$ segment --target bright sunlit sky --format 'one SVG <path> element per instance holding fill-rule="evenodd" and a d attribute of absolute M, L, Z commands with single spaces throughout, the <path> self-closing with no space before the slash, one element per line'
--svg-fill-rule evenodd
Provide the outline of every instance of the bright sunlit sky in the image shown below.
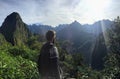
<path fill-rule="evenodd" d="M 18 12 L 21 16 L 24 22 L 28 24 L 36 23 L 40 23 L 42 24 L 56 26 L 60 24 L 68 24 L 74 21 L 75 20 L 77 20 L 79 23 L 84 24 L 88 23 L 89 24 L 94 23 L 96 21 L 104 19 L 113 19 L 120 15 L 120 0 L 0 0 L 0 26 L 6 17 L 8 15 L 13 12 Z"/>

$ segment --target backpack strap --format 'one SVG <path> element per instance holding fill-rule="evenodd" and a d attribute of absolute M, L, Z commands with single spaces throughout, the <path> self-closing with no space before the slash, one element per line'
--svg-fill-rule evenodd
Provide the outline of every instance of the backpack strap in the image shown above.
<path fill-rule="evenodd" d="M 54 46 L 50 49 L 50 59 L 55 59 L 59 57 L 57 48 Z"/>

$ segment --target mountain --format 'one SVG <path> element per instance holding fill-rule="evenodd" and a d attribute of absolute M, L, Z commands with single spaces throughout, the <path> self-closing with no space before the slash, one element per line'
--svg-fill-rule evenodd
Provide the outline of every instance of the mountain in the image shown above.
<path fill-rule="evenodd" d="M 94 46 L 91 48 L 93 49 L 91 53 L 92 53 L 91 58 L 91 67 L 94 69 L 100 70 L 104 68 L 104 64 L 105 60 L 104 59 L 107 54 L 107 48 L 105 40 L 103 33 L 99 34 L 99 35 L 96 39 L 94 43 Z"/>
<path fill-rule="evenodd" d="M 29 38 L 30 33 L 29 28 L 28 30 L 27 26 L 22 20 L 20 16 L 17 12 L 15 12 L 11 13 L 11 14 L 7 16 L 2 25 L 0 28 L 0 32 L 4 35 L 5 39 L 13 45 L 20 45 L 24 44 L 27 40 L 28 36 Z"/>
<path fill-rule="evenodd" d="M 57 32 L 63 29 L 68 26 L 70 25 L 68 24 L 61 24 L 55 27 L 55 31 Z"/>
<path fill-rule="evenodd" d="M 106 55 L 107 50 L 106 47 L 105 43 L 104 34 L 102 33 L 106 32 L 107 29 L 110 29 L 113 23 L 112 21 L 108 20 L 100 20 L 102 21 L 98 21 L 93 24 L 87 24 L 83 25 L 76 21 L 73 22 L 69 24 L 60 24 L 59 26 L 52 28 L 54 27 L 42 25 L 31 26 L 33 28 L 29 28 L 35 31 L 32 31 L 32 32 L 40 34 L 45 34 L 45 33 L 48 29 L 51 30 L 55 30 L 57 33 L 57 40 L 61 42 L 61 47 L 65 49 L 66 51 L 67 49 L 67 52 L 72 54 L 73 53 L 81 53 L 84 57 L 86 63 L 91 65 L 93 67 L 91 68 L 98 69 L 102 69 L 104 67 L 103 64 L 104 63 L 103 59 Z M 45 31 L 44 33 L 40 30 L 44 30 Z"/>
<path fill-rule="evenodd" d="M 102 21 L 98 21 L 92 24 L 84 24 L 83 26 L 86 30 L 86 32 L 91 33 L 97 35 L 98 35 L 107 29 L 110 29 L 113 23 L 113 21 L 107 20 L 100 20 Z"/>
<path fill-rule="evenodd" d="M 76 21 L 72 22 L 72 23 L 68 25 L 64 28 L 59 31 L 57 31 L 57 37 L 59 41 L 63 41 L 62 45 L 64 49 L 65 49 L 69 52 L 68 53 L 74 54 L 72 53 L 81 53 L 84 57 L 85 62 L 88 64 L 90 61 L 89 60 L 90 56 L 91 46 L 94 41 L 93 40 L 95 39 L 93 35 L 87 32 L 86 31 L 86 30 L 79 22 Z M 68 41 L 69 42 L 64 42 L 64 41 Z M 67 43 L 67 47 L 66 45 Z"/>
<path fill-rule="evenodd" d="M 113 21 L 111 21 L 107 19 L 105 20 L 101 20 L 96 22 L 92 24 L 87 24 L 81 25 L 79 22 L 75 21 L 69 24 L 61 24 L 55 27 L 50 26 L 48 25 L 36 24 L 28 25 L 28 27 L 33 33 L 40 34 L 45 34 L 47 30 L 56 30 L 54 31 L 58 32 L 62 30 L 64 30 L 64 28 L 69 27 L 71 25 L 75 27 L 75 28 L 80 26 L 83 30 L 84 28 L 84 31 L 98 36 L 99 34 L 103 32 L 103 29 L 105 32 L 106 29 L 110 29 L 112 24 L 113 24 Z"/>
<path fill-rule="evenodd" d="M 53 30 L 55 29 L 51 26 L 38 24 L 32 24 L 34 25 L 29 25 L 28 27 L 32 33 L 38 34 L 45 35 L 45 33 L 49 30 Z"/>

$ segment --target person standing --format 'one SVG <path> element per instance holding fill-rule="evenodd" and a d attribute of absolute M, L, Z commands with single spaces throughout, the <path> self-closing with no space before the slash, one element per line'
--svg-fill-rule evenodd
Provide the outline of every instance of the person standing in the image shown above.
<path fill-rule="evenodd" d="M 38 60 L 38 69 L 42 79 L 62 79 L 61 70 L 60 66 L 59 65 L 59 55 L 57 47 L 54 45 L 56 36 L 56 32 L 51 30 L 49 30 L 46 34 L 46 36 L 47 42 L 42 46 Z"/>

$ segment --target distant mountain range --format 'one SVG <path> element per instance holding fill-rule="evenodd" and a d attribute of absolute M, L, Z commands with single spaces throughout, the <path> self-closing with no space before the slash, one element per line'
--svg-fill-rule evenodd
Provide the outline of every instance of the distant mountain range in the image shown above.
<path fill-rule="evenodd" d="M 108 28 L 111 28 L 111 26 L 113 23 L 114 22 L 107 19 L 105 20 L 98 21 L 93 24 L 87 24 L 81 25 L 79 22 L 75 21 L 70 24 L 61 24 L 55 27 L 54 27 L 47 25 L 36 24 L 28 25 L 28 28 L 34 33 L 41 34 L 45 34 L 46 30 L 55 30 L 57 32 L 62 30 L 63 29 L 72 25 L 75 26 L 79 26 L 85 30 L 85 31 L 89 33 L 98 34 L 102 32 L 101 30 L 101 26 L 103 30 L 104 28 L 104 30 Z"/>
<path fill-rule="evenodd" d="M 106 56 L 107 52 L 107 51 L 105 43 L 104 34 L 102 33 L 106 32 L 107 29 L 111 29 L 113 22 L 114 21 L 106 20 L 100 20 L 102 21 L 98 21 L 93 24 L 85 24 L 83 25 L 76 21 L 75 21 L 70 24 L 62 24 L 64 25 L 60 24 L 59 26 L 55 27 L 44 25 L 35 25 L 37 24 L 30 25 L 28 26 L 30 30 L 34 33 L 38 34 L 42 34 L 44 35 L 47 31 L 48 30 L 55 30 L 57 33 L 57 39 L 60 41 L 62 41 L 62 45 L 60 45 L 70 53 L 80 53 L 84 56 L 85 60 L 86 63 L 90 65 L 92 65 L 93 68 L 102 69 L 103 67 L 103 61 L 104 63 L 103 58 Z"/>
<path fill-rule="evenodd" d="M 0 36 L 3 35 L 2 38 L 4 39 L 3 37 L 4 35 L 5 39 L 13 45 L 20 45 L 24 44 L 29 37 L 30 37 L 32 33 L 42 35 L 44 36 L 45 34 L 48 30 L 55 30 L 57 34 L 57 39 L 60 43 L 62 48 L 64 48 L 67 52 L 72 54 L 73 53 L 81 53 L 84 57 L 86 63 L 92 66 L 92 68 L 99 69 L 103 68 L 103 62 L 104 64 L 103 58 L 106 56 L 107 52 L 107 51 L 105 43 L 104 34 L 102 33 L 106 32 L 107 29 L 110 29 L 113 23 L 113 21 L 107 20 L 103 20 L 96 22 L 93 24 L 85 24 L 83 25 L 76 21 L 73 22 L 69 24 L 60 24 L 60 25 L 56 27 L 52 27 L 52 26 L 36 24 L 28 25 L 23 22 L 20 16 L 17 12 L 13 12 L 13 13 L 7 16 L 7 17 L 0 28 Z"/>
<path fill-rule="evenodd" d="M 85 24 L 83 25 L 76 21 L 75 21 L 70 24 L 62 24 L 64 25 L 60 24 L 59 26 L 55 27 L 44 25 L 35 25 L 37 24 L 30 25 L 28 26 L 31 31 L 37 34 L 41 34 L 46 35 L 44 34 L 48 31 L 46 30 L 55 30 L 57 33 L 57 38 L 58 40 L 63 42 L 62 45 L 62 47 L 66 49 L 69 53 L 80 53 L 84 56 L 85 60 L 85 62 L 90 64 L 95 68 L 101 67 L 99 69 L 103 68 L 104 67 L 99 65 L 103 65 L 100 63 L 103 63 L 103 59 L 106 54 L 107 49 L 106 48 L 104 37 L 103 33 L 106 32 L 107 29 L 111 29 L 113 22 L 114 21 L 106 20 L 100 20 L 102 21 L 98 21 L 93 24 Z M 100 59 L 97 59 L 98 58 Z"/>

